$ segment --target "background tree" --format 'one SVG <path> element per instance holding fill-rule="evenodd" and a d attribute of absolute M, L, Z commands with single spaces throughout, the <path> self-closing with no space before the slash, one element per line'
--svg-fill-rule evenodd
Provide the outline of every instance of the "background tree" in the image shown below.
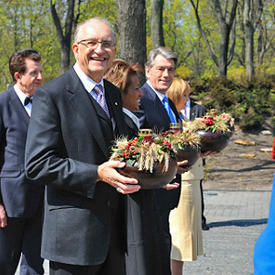
<path fill-rule="evenodd" d="M 138 63 L 143 66 L 146 61 L 146 17 L 145 0 L 116 0 L 117 8 L 117 21 L 119 49 L 118 53 L 118 57 L 126 60 L 131 63 Z"/>
<path fill-rule="evenodd" d="M 161 46 L 165 46 L 165 44 L 163 32 L 163 14 L 164 0 L 151 0 L 151 19 L 150 17 L 151 33 L 153 49 Z"/>
<path fill-rule="evenodd" d="M 219 70 L 219 76 L 223 78 L 226 77 L 227 71 L 227 67 L 233 59 L 234 48 L 235 44 L 235 28 L 234 21 L 235 19 L 238 0 L 232 0 L 231 10 L 229 12 L 228 9 L 229 4 L 228 0 L 224 1 L 223 6 L 219 0 L 212 0 L 212 5 L 213 12 L 217 17 L 218 22 L 220 39 L 219 50 L 219 57 L 217 57 L 213 47 L 210 42 L 206 34 L 207 31 L 204 29 L 201 23 L 201 18 L 199 14 L 199 0 L 189 0 L 194 10 L 198 28 L 201 34 L 207 45 L 210 54 L 214 62 Z M 230 48 L 229 45 L 230 35 L 232 32 L 232 42 Z"/>
<path fill-rule="evenodd" d="M 79 7 L 81 3 L 81 0 L 77 0 L 77 13 L 75 17 L 74 14 L 75 4 L 75 0 L 66 0 L 63 7 L 63 13 L 65 16 L 64 28 L 63 26 L 62 28 L 62 24 L 59 16 L 58 15 L 56 8 L 56 1 L 54 0 L 50 0 L 50 7 L 51 13 L 56 30 L 58 35 L 59 41 L 61 48 L 61 60 L 60 64 L 61 68 L 61 72 L 65 72 L 69 67 L 70 66 L 71 44 L 71 39 L 74 27 L 76 26 L 79 16 Z"/>
<path fill-rule="evenodd" d="M 273 0 L 266 0 L 262 2 L 263 6 L 263 10 L 262 15 L 259 19 L 258 31 L 257 48 L 257 53 L 258 65 L 262 65 L 264 62 L 264 57 L 267 52 L 270 51 L 271 56 L 274 56 L 275 54 L 274 40 L 275 36 L 275 30 L 274 26 L 275 22 L 275 4 Z M 271 59 L 268 60 L 272 60 L 272 57 Z"/>
<path fill-rule="evenodd" d="M 254 76 L 254 34 L 259 23 L 262 15 L 263 9 L 263 1 L 261 0 L 244 0 L 243 3 L 243 19 L 244 31 L 245 53 L 245 58 L 246 74 L 249 81 L 251 81 L 253 76 Z"/>

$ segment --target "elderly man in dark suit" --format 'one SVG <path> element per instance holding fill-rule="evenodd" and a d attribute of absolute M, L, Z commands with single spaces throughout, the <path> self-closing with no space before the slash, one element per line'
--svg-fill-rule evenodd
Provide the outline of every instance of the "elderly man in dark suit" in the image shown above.
<path fill-rule="evenodd" d="M 32 49 L 24 49 L 16 52 L 12 55 L 9 61 L 9 67 L 15 85 L 7 91 L 0 94 L 0 184 L 0 275 L 14 275 L 22 252 L 20 271 L 20 275 L 29 275 L 44 274 L 43 267 L 43 260 L 40 256 L 42 227 L 43 199 L 44 187 L 31 182 L 25 177 L 24 168 L 25 145 L 29 120 L 31 114 L 32 102 L 31 104 L 32 97 L 37 88 L 41 86 L 42 82 L 42 75 L 41 58 L 38 52 Z"/>
<path fill-rule="evenodd" d="M 112 63 L 116 51 L 115 40 L 115 35 L 107 21 L 101 18 L 92 18 L 77 26 L 72 49 L 77 63 L 61 76 L 47 83 L 38 90 L 34 97 L 33 112 L 28 133 L 26 149 L 26 171 L 28 177 L 46 185 L 45 206 L 45 212 L 42 241 L 42 257 L 50 260 L 50 275 L 72 275 L 115 274 L 123 275 L 125 271 L 124 263 L 125 231 L 124 224 L 123 194 L 139 191 L 140 187 L 135 179 L 125 177 L 119 174 L 116 169 L 126 165 L 118 161 L 108 161 L 111 153 L 111 146 L 115 137 L 126 134 L 119 89 L 103 78 L 104 73 Z"/>
<path fill-rule="evenodd" d="M 144 121 L 143 128 L 150 128 L 157 132 L 166 131 L 170 129 L 170 123 L 174 123 L 179 122 L 179 115 L 175 106 L 171 100 L 167 97 L 166 93 L 173 80 L 176 69 L 177 61 L 177 56 L 169 49 L 164 47 L 160 47 L 153 50 L 149 53 L 146 65 L 146 75 L 147 81 L 141 88 L 143 95 L 140 101 L 140 106 L 144 113 Z M 162 222 L 162 228 L 163 236 L 162 240 L 163 254 L 163 264 L 164 274 L 170 274 L 170 260 L 171 238 L 169 231 L 169 214 L 171 210 L 177 206 L 179 200 L 180 192 L 179 184 L 180 182 L 180 174 L 188 170 L 185 169 L 180 169 L 175 181 L 167 185 L 166 188 L 170 190 L 161 189 L 157 190 L 158 206 Z"/>

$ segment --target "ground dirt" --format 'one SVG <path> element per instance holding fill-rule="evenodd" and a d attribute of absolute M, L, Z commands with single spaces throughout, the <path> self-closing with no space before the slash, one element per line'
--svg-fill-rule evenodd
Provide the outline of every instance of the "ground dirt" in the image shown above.
<path fill-rule="evenodd" d="M 262 131 L 267 130 L 271 131 L 270 123 L 266 122 L 261 131 L 257 131 L 243 132 L 236 126 L 234 133 L 229 142 L 228 146 L 218 154 L 206 157 L 205 173 L 204 190 L 271 190 L 272 186 L 272 181 L 275 165 L 275 161 L 270 158 L 271 152 L 262 152 L 261 149 L 266 148 L 272 149 L 273 135 L 264 135 Z M 246 146 L 233 143 L 238 139 L 255 142 L 255 146 Z M 243 154 L 255 154 L 255 157 L 251 157 L 243 156 Z"/>

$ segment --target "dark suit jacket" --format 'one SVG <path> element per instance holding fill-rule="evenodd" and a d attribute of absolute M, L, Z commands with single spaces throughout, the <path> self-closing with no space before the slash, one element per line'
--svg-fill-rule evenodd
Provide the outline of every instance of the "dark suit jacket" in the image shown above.
<path fill-rule="evenodd" d="M 72 67 L 71 69 L 59 77 L 49 82 L 36 91 L 34 98 L 33 106 L 26 146 L 26 166 L 27 176 L 33 180 L 37 180 L 46 185 L 46 204 L 42 246 L 42 256 L 50 260 L 77 265 L 95 265 L 103 263 L 107 255 L 110 239 L 112 209 L 117 209 L 120 205 L 122 195 L 107 183 L 101 182 L 96 182 L 98 165 L 108 160 L 110 155 L 110 149 L 114 136 L 111 121 L 97 102 L 88 94 Z M 116 123 L 116 133 L 126 135 L 119 90 L 109 82 L 104 81 L 107 105 L 111 116 Z"/>
<path fill-rule="evenodd" d="M 191 121 L 195 119 L 196 117 L 200 117 L 204 115 L 205 115 L 206 111 L 206 108 L 202 105 L 196 104 L 194 100 L 195 99 L 190 98 L 190 119 Z"/>
<path fill-rule="evenodd" d="M 8 217 L 33 217 L 41 206 L 41 202 L 43 199 L 44 186 L 39 186 L 31 182 L 25 177 L 24 164 L 25 147 L 28 125 L 29 121 L 29 117 L 13 87 L 7 91 L 0 94 L 0 203 L 4 205 Z"/>
<path fill-rule="evenodd" d="M 170 120 L 168 115 L 162 103 L 156 94 L 146 82 L 141 88 L 143 95 L 140 101 L 140 106 L 143 111 L 145 116 L 144 122 L 142 128 L 148 128 L 153 129 L 153 131 L 158 133 L 162 131 L 167 131 L 170 127 Z M 159 206 L 161 211 L 166 211 L 174 208 L 177 206 L 180 194 L 180 188 L 176 188 L 178 189 L 168 191 L 164 189 L 158 189 L 158 194 Z M 179 116 L 176 108 L 172 101 L 169 98 L 169 104 L 175 115 L 177 120 L 179 120 Z M 177 175 L 177 182 L 180 183 L 180 177 L 181 176 Z"/>
<path fill-rule="evenodd" d="M 130 138 L 133 138 L 138 135 L 138 132 L 139 130 L 133 120 L 125 113 L 123 113 L 124 117 L 125 125 L 126 123 L 127 131 L 128 135 L 126 135 Z"/>

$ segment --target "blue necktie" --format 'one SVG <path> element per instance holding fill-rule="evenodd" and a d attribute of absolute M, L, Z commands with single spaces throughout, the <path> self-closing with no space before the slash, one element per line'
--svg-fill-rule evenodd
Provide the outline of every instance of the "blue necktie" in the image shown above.
<path fill-rule="evenodd" d="M 163 104 L 165 109 L 166 109 L 167 112 L 170 119 L 171 124 L 172 123 L 176 123 L 178 121 L 176 121 L 171 108 L 168 101 L 168 97 L 165 95 L 162 101 Z"/>

